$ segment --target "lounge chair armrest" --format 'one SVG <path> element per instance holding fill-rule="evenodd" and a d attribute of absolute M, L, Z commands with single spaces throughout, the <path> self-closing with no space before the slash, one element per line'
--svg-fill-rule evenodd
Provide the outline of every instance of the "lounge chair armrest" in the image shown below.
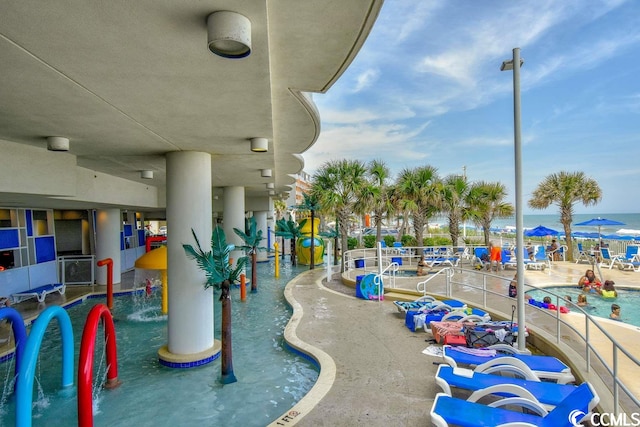
<path fill-rule="evenodd" d="M 533 372 L 529 368 L 525 371 L 515 366 L 509 365 L 498 365 L 477 372 L 485 374 L 493 374 L 502 375 L 506 373 L 512 374 L 524 379 L 532 381 L 540 381 L 540 378 Z"/>
<path fill-rule="evenodd" d="M 507 372 L 516 374 L 526 379 L 536 381 L 540 381 L 539 377 L 523 362 L 516 358 L 506 356 L 504 357 L 495 358 L 477 366 L 474 370 L 476 372 L 489 374 L 498 373 L 503 373 Z"/>
<path fill-rule="evenodd" d="M 484 397 L 491 395 L 504 394 L 512 395 L 509 398 L 516 397 L 522 398 L 540 405 L 538 400 L 531 392 L 519 385 L 505 383 L 491 386 L 477 390 L 470 395 L 467 401 L 472 402 L 477 402 Z M 496 401 L 495 404 L 490 404 L 489 406 L 499 407 L 503 405 Z M 504 398 L 499 401 L 509 399 Z"/>
<path fill-rule="evenodd" d="M 519 354 L 530 355 L 531 353 L 528 349 L 520 350 L 510 345 L 501 343 L 500 343 L 489 346 L 488 348 L 493 349 L 497 351 L 512 354 Z"/>
<path fill-rule="evenodd" d="M 542 417 L 546 416 L 548 412 L 539 402 L 520 397 L 513 397 L 509 398 L 505 398 L 491 403 L 487 406 L 494 407 L 500 407 L 509 405 L 513 405 L 518 406 L 529 409 L 538 415 Z"/>

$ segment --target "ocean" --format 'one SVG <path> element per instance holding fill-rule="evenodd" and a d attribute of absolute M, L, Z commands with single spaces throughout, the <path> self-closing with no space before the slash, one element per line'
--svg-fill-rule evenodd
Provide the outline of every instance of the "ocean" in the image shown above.
<path fill-rule="evenodd" d="M 625 225 L 607 226 L 602 226 L 600 231 L 602 235 L 613 234 L 620 230 L 624 230 L 618 234 L 640 235 L 640 213 L 610 214 L 606 213 L 604 214 L 574 214 L 571 228 L 573 232 L 579 231 L 586 232 L 598 232 L 598 227 L 582 226 L 577 226 L 576 223 L 580 223 L 597 217 L 618 221 Z M 536 227 L 540 225 L 562 232 L 565 230 L 560 222 L 560 216 L 559 212 L 555 214 L 545 214 L 523 215 L 523 225 L 524 229 L 528 229 Z M 492 222 L 492 228 L 501 228 L 499 229 L 511 228 L 515 229 L 515 216 L 510 218 L 497 219 Z M 446 218 L 438 218 L 431 222 L 436 222 L 442 225 L 448 224 Z M 471 224 L 466 225 L 471 227 Z"/>

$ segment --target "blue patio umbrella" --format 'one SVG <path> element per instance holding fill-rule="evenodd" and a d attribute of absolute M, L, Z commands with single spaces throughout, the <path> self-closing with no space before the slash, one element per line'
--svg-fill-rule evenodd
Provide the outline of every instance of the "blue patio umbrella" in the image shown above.
<path fill-rule="evenodd" d="M 599 218 L 594 218 L 590 220 L 575 224 L 577 226 L 598 226 L 598 242 L 600 242 L 601 236 L 601 227 L 611 225 L 627 225 L 621 222 L 598 217 Z"/>
<path fill-rule="evenodd" d="M 532 237 L 555 236 L 559 234 L 559 232 L 555 230 L 539 225 L 539 226 L 532 229 L 526 230 L 524 233 L 525 236 Z"/>

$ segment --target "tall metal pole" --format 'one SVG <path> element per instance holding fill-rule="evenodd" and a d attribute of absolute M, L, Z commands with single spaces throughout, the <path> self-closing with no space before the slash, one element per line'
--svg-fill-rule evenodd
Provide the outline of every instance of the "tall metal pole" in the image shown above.
<path fill-rule="evenodd" d="M 520 48 L 513 48 L 513 61 L 504 61 L 500 71 L 513 70 L 514 121 L 514 148 L 515 170 L 515 193 L 516 215 L 516 249 L 517 271 L 517 319 L 519 332 L 517 341 L 519 350 L 524 350 L 526 347 L 525 327 L 524 274 L 524 247 L 523 224 L 522 176 L 521 125 L 520 74 L 520 68 L 523 62 L 520 58 Z"/>
<path fill-rule="evenodd" d="M 517 341 L 519 350 L 524 350 L 526 347 L 525 327 L 524 276 L 524 247 L 523 224 L 522 171 L 521 132 L 521 110 L 520 87 L 520 48 L 513 48 L 513 81 L 514 103 L 514 145 L 515 167 L 516 219 L 517 274 L 517 310 L 518 328 L 519 332 Z"/>

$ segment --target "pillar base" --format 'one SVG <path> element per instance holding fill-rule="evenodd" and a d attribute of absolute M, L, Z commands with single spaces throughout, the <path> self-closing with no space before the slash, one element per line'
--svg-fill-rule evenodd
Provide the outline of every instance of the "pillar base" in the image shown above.
<path fill-rule="evenodd" d="M 158 351 L 159 363 L 164 366 L 172 368 L 179 368 L 181 369 L 197 367 L 210 363 L 220 357 L 221 353 L 221 342 L 218 340 L 214 340 L 214 345 L 210 348 L 201 352 L 192 354 L 174 354 L 168 351 L 168 346 L 166 345 L 161 347 Z"/>

